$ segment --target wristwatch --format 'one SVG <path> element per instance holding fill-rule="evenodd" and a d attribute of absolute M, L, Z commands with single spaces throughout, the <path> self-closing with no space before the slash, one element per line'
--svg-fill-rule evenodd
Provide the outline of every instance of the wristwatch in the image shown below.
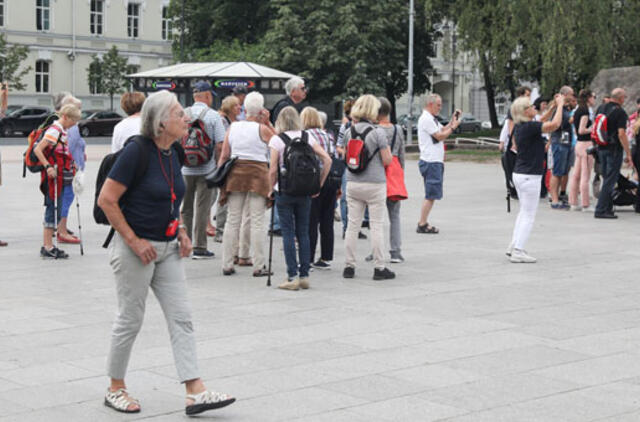
<path fill-rule="evenodd" d="M 54 167 L 50 164 L 46 164 L 48 165 L 45 165 L 45 170 L 49 170 L 47 169 Z"/>

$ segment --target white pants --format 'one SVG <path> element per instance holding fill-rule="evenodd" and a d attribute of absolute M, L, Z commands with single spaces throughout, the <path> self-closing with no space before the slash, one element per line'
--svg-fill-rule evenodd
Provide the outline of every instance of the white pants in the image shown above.
<path fill-rule="evenodd" d="M 530 175 L 513 173 L 513 181 L 518 194 L 519 212 L 515 224 L 512 240 L 512 246 L 517 249 L 523 249 L 528 239 L 532 229 L 540 199 L 541 183 L 542 175 Z"/>

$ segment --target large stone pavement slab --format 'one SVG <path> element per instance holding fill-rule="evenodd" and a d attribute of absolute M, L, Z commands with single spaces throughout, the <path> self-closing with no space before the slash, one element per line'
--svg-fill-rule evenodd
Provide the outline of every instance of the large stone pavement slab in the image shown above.
<path fill-rule="evenodd" d="M 438 235 L 415 234 L 423 190 L 416 161 L 408 161 L 407 182 L 411 197 L 402 204 L 404 264 L 392 265 L 398 278 L 381 283 L 372 280 L 372 266 L 363 260 L 369 249 L 369 241 L 358 241 L 359 262 L 355 280 L 342 280 L 343 245 L 339 223 L 335 223 L 336 249 L 332 270 L 311 273 L 311 290 L 292 292 L 265 287 L 265 278 L 254 279 L 247 268 L 232 277 L 221 276 L 221 245 L 209 242 L 217 257 L 209 261 L 184 260 L 193 310 L 202 376 L 210 388 L 231 393 L 239 399 L 234 405 L 202 418 L 232 421 L 629 421 L 640 416 L 640 287 L 638 281 L 638 228 L 640 217 L 623 208 L 617 221 L 594 220 L 591 214 L 552 211 L 542 200 L 528 249 L 540 262 L 532 265 L 511 265 L 504 256 L 517 211 L 506 213 L 502 174 L 497 164 L 447 163 L 445 175 L 445 199 L 435 205 L 431 221 L 442 230 Z M 183 420 L 183 391 L 177 380 L 166 327 L 155 298 L 149 298 L 145 323 L 134 348 L 127 380 L 130 389 L 141 401 L 143 412 L 132 416 L 118 415 L 101 405 L 107 381 L 105 373 L 106 355 L 116 300 L 107 251 L 99 247 L 108 229 L 92 222 L 93 187 L 79 199 L 85 255 L 80 257 L 78 246 L 67 246 L 72 258 L 66 261 L 41 261 L 38 255 L 41 239 L 42 201 L 35 174 L 23 179 L 15 150 L 5 154 L 0 200 L 0 239 L 10 241 L 10 247 L 0 249 L 0 421 L 54 421 Z M 285 275 L 281 239 L 274 239 L 274 285 Z M 90 146 L 87 180 L 92 185 L 104 147 Z M 75 204 L 70 215 L 71 228 L 78 228 Z"/>

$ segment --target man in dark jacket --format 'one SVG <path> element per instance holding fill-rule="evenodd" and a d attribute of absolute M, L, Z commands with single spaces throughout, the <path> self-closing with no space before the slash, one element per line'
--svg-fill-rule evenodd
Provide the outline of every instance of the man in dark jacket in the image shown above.
<path fill-rule="evenodd" d="M 292 77 L 285 83 L 285 89 L 287 96 L 277 102 L 271 111 L 271 115 L 270 117 L 271 121 L 274 125 L 281 110 L 288 106 L 292 106 L 300 112 L 298 104 L 305 100 L 307 91 L 304 80 L 298 77 Z"/>

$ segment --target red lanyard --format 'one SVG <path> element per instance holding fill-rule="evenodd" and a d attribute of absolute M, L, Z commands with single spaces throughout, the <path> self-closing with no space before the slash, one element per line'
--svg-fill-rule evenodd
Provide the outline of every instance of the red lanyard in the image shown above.
<path fill-rule="evenodd" d="M 170 178 L 168 177 L 164 167 L 163 162 L 159 148 L 157 148 L 158 158 L 162 173 L 170 188 L 171 198 L 170 197 L 171 203 L 171 211 L 172 217 L 174 210 L 174 204 L 176 197 L 174 190 L 174 183 L 173 160 L 170 154 L 169 156 L 170 166 Z"/>

